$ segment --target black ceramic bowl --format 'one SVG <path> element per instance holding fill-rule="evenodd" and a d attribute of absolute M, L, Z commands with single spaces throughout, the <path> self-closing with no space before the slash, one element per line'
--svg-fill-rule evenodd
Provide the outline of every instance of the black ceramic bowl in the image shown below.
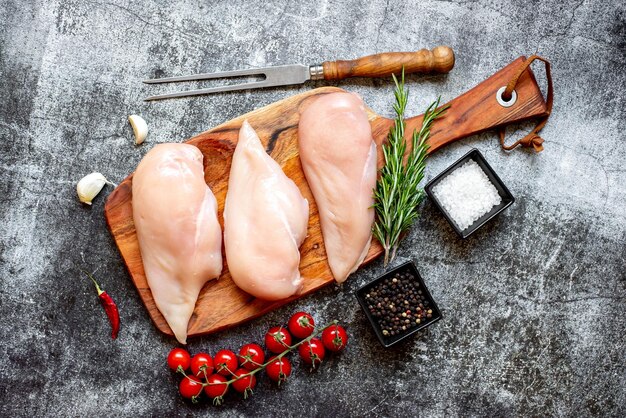
<path fill-rule="evenodd" d="M 414 264 L 411 262 L 406 262 L 365 285 L 356 291 L 356 296 L 364 312 L 382 345 L 386 347 L 389 347 L 407 338 L 441 319 L 442 315 Z M 378 285 L 388 280 L 392 280 L 396 275 L 396 273 L 410 273 L 422 292 L 425 307 L 432 310 L 431 318 L 422 320 L 419 324 L 411 327 L 399 334 L 395 335 L 383 335 L 383 331 L 378 320 L 368 307 L 367 295 Z"/>
<path fill-rule="evenodd" d="M 465 239 L 500 213 L 514 203 L 515 199 L 499 177 L 477 149 L 473 149 L 426 184 L 425 191 L 437 208 L 439 209 L 455 231 L 461 238 Z M 500 204 L 495 206 L 489 211 L 464 230 L 460 230 L 459 228 L 433 194 L 432 189 L 449 174 L 457 168 L 461 166 L 469 160 L 473 160 L 480 166 L 497 190 L 502 200 Z"/>

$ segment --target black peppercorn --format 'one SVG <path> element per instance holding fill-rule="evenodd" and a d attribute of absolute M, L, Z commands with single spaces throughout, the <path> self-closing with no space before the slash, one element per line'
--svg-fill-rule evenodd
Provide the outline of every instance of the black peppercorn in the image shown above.
<path fill-rule="evenodd" d="M 430 303 L 420 285 L 417 278 L 411 272 L 403 271 L 394 273 L 394 275 L 379 282 L 368 290 L 365 296 L 366 302 L 365 306 L 377 323 L 384 337 L 392 337 L 401 336 L 433 318 L 433 310 Z"/>

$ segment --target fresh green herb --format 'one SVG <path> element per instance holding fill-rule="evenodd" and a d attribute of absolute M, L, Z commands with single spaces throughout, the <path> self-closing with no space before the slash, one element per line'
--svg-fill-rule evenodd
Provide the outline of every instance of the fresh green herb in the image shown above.
<path fill-rule="evenodd" d="M 408 96 L 408 91 L 404 85 L 404 69 L 400 82 L 393 76 L 396 87 L 394 109 L 396 116 L 394 123 L 389 132 L 388 143 L 383 144 L 383 152 L 385 160 L 385 164 L 381 170 L 374 193 L 377 220 L 373 227 L 373 235 L 380 241 L 385 251 L 384 264 L 386 265 L 395 258 L 402 233 L 410 227 L 418 216 L 418 207 L 424 197 L 424 190 L 418 187 L 423 178 L 428 148 L 427 140 L 430 135 L 430 129 L 434 121 L 445 113 L 449 105 L 438 108 L 440 101 L 440 97 L 428 107 L 425 113 L 420 131 L 414 130 L 412 137 L 412 147 L 404 163 L 407 144 L 404 139 L 406 125 L 404 117 Z"/>

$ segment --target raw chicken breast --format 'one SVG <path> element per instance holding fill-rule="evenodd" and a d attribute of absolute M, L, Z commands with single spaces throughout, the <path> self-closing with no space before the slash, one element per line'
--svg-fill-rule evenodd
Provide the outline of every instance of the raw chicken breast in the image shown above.
<path fill-rule="evenodd" d="M 186 344 L 187 327 L 201 289 L 206 282 L 220 275 L 222 268 L 221 245 L 222 241 L 221 230 L 217 216 L 217 201 L 204 180 L 203 157 L 198 147 L 186 144 L 162 144 L 154 147 L 141 161 L 132 179 L 132 198 L 133 216 L 146 277 L 157 307 L 163 315 L 179 342 Z"/>
<path fill-rule="evenodd" d="M 302 112 L 298 128 L 300 158 L 305 175 L 318 207 L 322 233 L 329 264 L 335 280 L 340 283 L 359 267 L 368 252 L 370 246 L 374 217 L 373 202 L 373 191 L 377 177 L 377 154 L 364 104 L 360 97 L 354 94 L 338 92 L 325 95 L 317 99 Z"/>
<path fill-rule="evenodd" d="M 286 176 L 279 165 L 266 152 L 254 130 L 246 119 L 239 132 L 239 138 L 233 157 L 224 212 L 224 239 L 227 262 L 232 278 L 239 288 L 256 297 L 266 300 L 279 300 L 293 295 L 299 291 L 302 281 L 299 270 L 300 257 L 299 248 L 306 236 L 309 213 L 308 201 L 304 199 L 295 183 Z"/>

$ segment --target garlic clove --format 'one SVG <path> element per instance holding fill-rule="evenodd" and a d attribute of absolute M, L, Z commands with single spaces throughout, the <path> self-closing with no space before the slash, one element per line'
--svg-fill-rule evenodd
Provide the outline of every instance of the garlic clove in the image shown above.
<path fill-rule="evenodd" d="M 138 145 L 143 143 L 148 133 L 148 129 L 147 124 L 144 119 L 137 115 L 130 115 L 128 118 L 130 124 L 133 130 L 135 138 L 135 144 Z"/>
<path fill-rule="evenodd" d="M 95 172 L 82 178 L 77 184 L 76 190 L 80 201 L 83 203 L 90 205 L 92 204 L 92 200 L 97 196 L 104 186 L 108 181 L 101 173 Z"/>

